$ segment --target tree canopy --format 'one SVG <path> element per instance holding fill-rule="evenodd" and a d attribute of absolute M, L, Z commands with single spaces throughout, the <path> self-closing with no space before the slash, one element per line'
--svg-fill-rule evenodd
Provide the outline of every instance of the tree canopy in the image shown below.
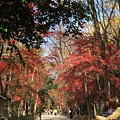
<path fill-rule="evenodd" d="M 6 40 L 14 39 L 15 41 L 19 41 L 23 44 L 28 48 L 32 47 L 39 48 L 40 46 L 44 41 L 41 35 L 41 34 L 46 33 L 49 29 L 54 28 L 54 26 L 58 25 L 61 23 L 66 27 L 66 31 L 65 33 L 67 36 L 70 32 L 76 34 L 80 33 L 80 28 L 79 30 L 78 26 L 83 27 L 83 23 L 87 20 L 89 20 L 89 10 L 87 6 L 81 2 L 77 2 L 68 0 L 63 0 L 62 2 L 59 0 L 54 0 L 56 1 L 50 0 L 39 0 L 41 1 L 35 0 L 0 0 L 0 12 L 1 10 L 0 17 L 0 34 L 5 43 Z"/>

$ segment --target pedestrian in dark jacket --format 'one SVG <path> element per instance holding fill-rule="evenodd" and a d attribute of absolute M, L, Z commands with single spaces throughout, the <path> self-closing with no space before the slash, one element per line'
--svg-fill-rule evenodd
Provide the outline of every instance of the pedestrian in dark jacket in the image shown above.
<path fill-rule="evenodd" d="M 72 107 L 69 111 L 70 117 L 71 120 L 73 117 L 73 110 Z"/>

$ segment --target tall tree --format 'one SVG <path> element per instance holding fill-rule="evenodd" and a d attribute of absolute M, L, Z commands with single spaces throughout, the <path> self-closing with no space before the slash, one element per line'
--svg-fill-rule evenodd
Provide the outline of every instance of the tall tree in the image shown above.
<path fill-rule="evenodd" d="M 98 40 L 100 47 L 100 48 L 103 52 L 101 53 L 101 57 L 103 60 L 107 60 L 107 54 L 105 54 L 111 51 L 107 51 L 106 45 L 111 44 L 111 42 L 110 41 L 117 43 L 118 43 L 118 48 L 119 46 L 118 37 L 114 39 L 113 37 L 111 41 L 111 38 L 109 32 L 110 34 L 110 31 L 116 32 L 113 29 L 111 22 L 114 17 L 118 16 L 119 12 L 118 2 L 117 0 L 113 1 L 97 0 L 87 0 L 88 3 L 91 10 L 91 15 L 93 22 L 95 36 Z M 109 92 L 110 90 L 108 74 L 109 74 L 108 70 L 108 66 L 105 66 L 104 69 L 105 73 L 104 77 L 104 81 L 106 92 L 106 97 L 109 96 L 110 96 L 110 92 Z M 117 37 L 119 32 L 118 33 L 119 28 L 115 30 L 118 32 L 115 33 Z"/>

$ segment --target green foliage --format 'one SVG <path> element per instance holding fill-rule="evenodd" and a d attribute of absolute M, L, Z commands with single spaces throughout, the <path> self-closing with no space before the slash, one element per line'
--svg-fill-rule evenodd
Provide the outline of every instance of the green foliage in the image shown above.
<path fill-rule="evenodd" d="M 45 98 L 48 98 L 49 96 L 48 91 L 47 93 L 47 89 L 46 91 L 43 87 L 43 89 L 40 89 L 38 93 L 39 96 L 42 103 L 45 103 Z"/>
<path fill-rule="evenodd" d="M 18 101 L 17 101 L 11 104 L 11 111 L 10 109 L 11 117 L 7 120 L 29 120 L 33 118 L 33 115 L 31 114 L 27 116 L 22 116 L 22 115 L 18 117 L 18 110 L 20 102 Z"/>
<path fill-rule="evenodd" d="M 18 101 L 17 101 L 11 104 L 11 111 L 10 109 L 11 114 L 11 118 L 15 118 L 18 116 L 18 110 L 20 102 Z M 10 120 L 11 120 L 11 119 L 10 118 Z M 13 119 L 13 120 L 14 120 L 15 119 Z"/>
<path fill-rule="evenodd" d="M 48 77 L 45 87 L 47 88 L 44 88 L 48 90 L 57 89 L 57 85 L 55 84 L 53 84 L 55 78 L 53 77 Z"/>
<path fill-rule="evenodd" d="M 45 42 L 40 35 L 43 33 L 45 33 L 51 28 L 55 29 L 53 27 L 61 23 L 65 26 L 67 31 L 66 32 L 65 34 L 67 35 L 70 33 L 78 34 L 80 33 L 80 29 L 78 29 L 78 26 L 83 27 L 82 24 L 83 23 L 87 20 L 89 20 L 89 14 L 88 16 L 89 11 L 85 5 L 80 2 L 74 2 L 76 1 L 71 2 L 70 0 L 65 0 L 60 3 L 52 0 L 40 0 L 42 1 L 34 0 L 8 0 L 0 0 L 0 12 L 1 10 L 0 19 L 0 34 L 4 40 L 6 39 L 10 40 L 11 38 L 15 40 L 19 41 L 23 44 L 25 44 L 27 48 L 33 47 L 38 48 L 40 47 L 41 43 Z"/>

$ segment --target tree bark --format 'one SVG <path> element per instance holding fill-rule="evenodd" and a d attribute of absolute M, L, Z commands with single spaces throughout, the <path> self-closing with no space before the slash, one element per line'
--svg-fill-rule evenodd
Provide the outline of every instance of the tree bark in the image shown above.
<path fill-rule="evenodd" d="M 103 38 L 102 37 L 100 29 L 100 25 L 98 20 L 97 13 L 95 6 L 95 0 L 87 0 L 89 7 L 90 5 L 91 12 L 91 16 L 93 21 L 94 29 L 94 34 L 95 36 L 98 40 L 101 51 L 102 50 L 101 54 L 101 58 L 104 60 L 106 60 L 105 46 L 105 42 L 107 38 L 106 35 L 106 31 Z M 109 95 L 110 88 L 109 90 L 108 87 L 109 89 L 108 84 L 108 72 L 105 71 L 107 71 L 107 67 L 106 65 L 104 69 L 103 69 L 105 73 L 104 76 L 104 81 L 105 87 L 106 97 L 110 96 Z"/>

